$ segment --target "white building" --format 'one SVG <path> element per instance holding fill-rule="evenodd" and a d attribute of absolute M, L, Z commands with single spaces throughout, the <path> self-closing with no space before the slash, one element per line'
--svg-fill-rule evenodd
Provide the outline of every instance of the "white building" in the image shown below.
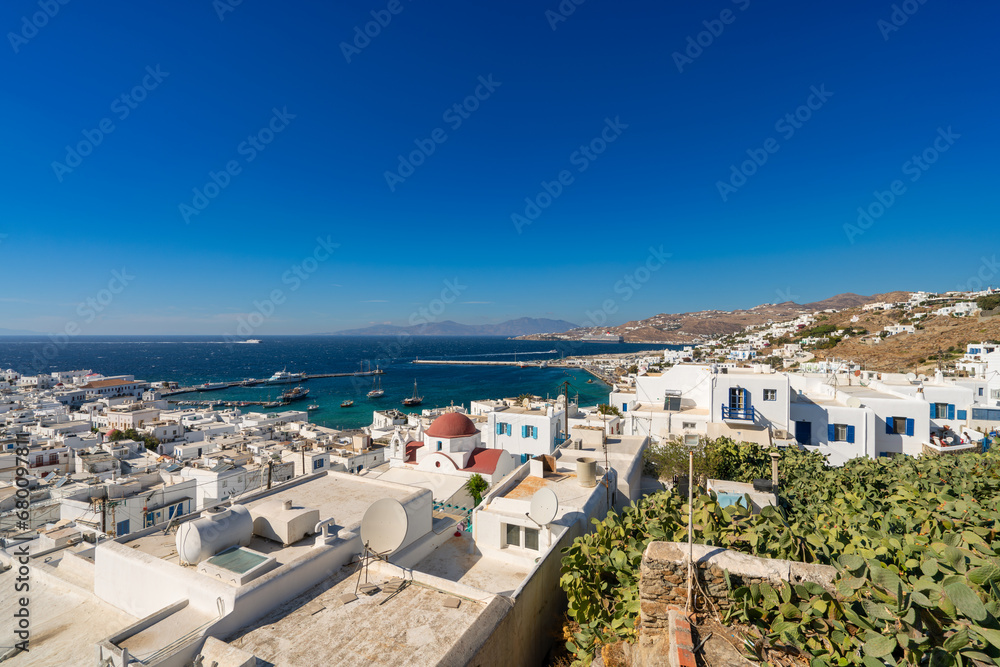
<path fill-rule="evenodd" d="M 405 434 L 400 430 L 395 431 L 389 446 L 389 461 L 391 466 L 410 466 L 418 470 L 470 477 L 477 473 L 492 484 L 511 472 L 515 466 L 514 459 L 508 451 L 500 448 L 487 448 L 483 446 L 482 435 L 470 418 L 458 412 L 447 412 L 434 420 L 425 432 L 420 427 L 415 435 Z"/>

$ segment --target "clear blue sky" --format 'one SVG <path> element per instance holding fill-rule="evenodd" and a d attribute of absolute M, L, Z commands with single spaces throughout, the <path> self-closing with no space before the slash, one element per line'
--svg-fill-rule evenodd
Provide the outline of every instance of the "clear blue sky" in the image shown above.
<path fill-rule="evenodd" d="M 284 3 L 245 0 L 235 7 L 209 0 L 157 3 L 69 1 L 50 17 L 39 14 L 47 1 L 10 0 L 0 9 L 4 142 L 2 180 L 0 327 L 55 332 L 75 321 L 83 333 L 227 333 L 279 289 L 281 300 L 255 333 L 312 333 L 385 322 L 404 324 L 422 308 L 435 308 L 438 318 L 479 324 L 523 316 L 563 318 L 583 325 L 608 302 L 615 323 L 660 312 L 742 307 L 790 299 L 806 302 L 849 290 L 866 294 L 897 289 L 947 290 L 965 285 L 997 250 L 1000 129 L 996 121 L 999 6 L 927 0 L 893 30 L 892 2 L 765 3 L 761 0 L 627 4 L 588 0 L 558 19 L 559 2 L 460 3 L 419 0 Z M 530 225 L 511 220 L 565 171 L 562 190 Z M 849 227 L 898 178 L 900 194 L 868 228 Z M 210 201 L 194 195 L 231 162 L 235 173 Z M 764 153 L 768 160 L 742 183 L 729 168 Z M 398 161 L 429 141 L 435 148 L 412 173 Z M 317 237 L 339 245 L 324 262 L 301 264 L 319 249 Z M 647 274 L 650 246 L 673 255 Z M 455 278 L 461 287 L 445 308 L 434 302 Z M 925 169 L 906 163 L 927 148 L 937 160 Z M 387 25 L 354 42 L 374 13 Z M 798 110 L 805 122 L 775 124 Z M 88 151 L 102 124 L 111 131 Z M 66 155 L 82 141 L 84 157 Z M 127 285 L 110 281 L 124 268 Z"/>

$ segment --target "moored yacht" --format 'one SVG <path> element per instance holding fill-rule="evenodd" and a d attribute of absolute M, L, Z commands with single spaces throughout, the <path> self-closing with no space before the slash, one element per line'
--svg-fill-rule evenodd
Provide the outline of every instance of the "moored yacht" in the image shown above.
<path fill-rule="evenodd" d="M 265 382 L 269 384 L 292 383 L 298 382 L 305 379 L 305 373 L 289 373 L 285 368 L 283 370 L 276 372 L 269 378 Z"/>

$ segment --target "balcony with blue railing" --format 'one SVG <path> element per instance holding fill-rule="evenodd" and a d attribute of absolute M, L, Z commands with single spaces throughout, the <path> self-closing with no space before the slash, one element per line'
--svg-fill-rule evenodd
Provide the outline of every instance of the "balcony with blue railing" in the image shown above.
<path fill-rule="evenodd" d="M 739 407 L 722 404 L 722 419 L 725 421 L 743 421 L 756 423 L 760 415 L 753 406 Z"/>

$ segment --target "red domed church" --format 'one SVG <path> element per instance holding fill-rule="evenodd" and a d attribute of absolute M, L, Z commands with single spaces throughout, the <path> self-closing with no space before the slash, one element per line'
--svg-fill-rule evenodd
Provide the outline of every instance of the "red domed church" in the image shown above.
<path fill-rule="evenodd" d="M 482 447 L 482 436 L 472 419 L 459 412 L 446 412 L 434 420 L 425 432 L 419 427 L 415 435 L 397 430 L 389 445 L 390 463 L 393 467 L 408 466 L 421 471 L 460 475 L 470 477 L 477 472 L 491 484 L 513 471 L 515 466 L 513 456 L 504 449 L 490 449 Z"/>

